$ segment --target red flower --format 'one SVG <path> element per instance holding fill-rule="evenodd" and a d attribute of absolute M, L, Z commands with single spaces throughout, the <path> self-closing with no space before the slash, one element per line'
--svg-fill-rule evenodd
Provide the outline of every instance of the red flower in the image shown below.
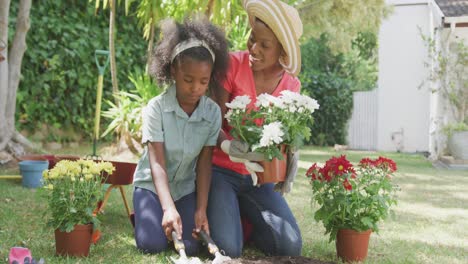
<path fill-rule="evenodd" d="M 338 175 L 340 176 L 351 171 L 352 167 L 352 164 L 347 160 L 345 155 L 343 155 L 338 158 L 337 157 L 333 157 L 327 161 L 325 167 L 328 167 L 329 170 L 333 172 L 334 175 Z"/>
<path fill-rule="evenodd" d="M 316 180 L 318 178 L 317 176 L 318 170 L 319 172 L 320 167 L 318 167 L 317 163 L 315 163 L 307 170 L 306 175 L 307 177 L 311 177 L 312 180 Z"/>
<path fill-rule="evenodd" d="M 360 166 L 365 168 L 366 167 L 374 166 L 375 165 L 373 160 L 372 160 L 368 158 L 363 158 L 359 163 Z"/>
<path fill-rule="evenodd" d="M 392 160 L 391 159 L 380 156 L 376 161 L 375 159 L 375 166 L 380 167 L 384 169 L 388 169 L 390 172 L 391 173 L 395 172 L 397 169 L 396 163 Z"/>
<path fill-rule="evenodd" d="M 350 191 L 352 190 L 352 186 L 350 182 L 349 182 L 347 178 L 343 181 L 343 185 L 346 190 Z"/>
<path fill-rule="evenodd" d="M 319 176 L 318 178 L 323 181 L 323 180 L 327 180 L 325 181 L 329 182 L 331 181 L 333 176 L 330 172 L 330 168 L 325 165 L 324 167 L 319 169 Z"/>

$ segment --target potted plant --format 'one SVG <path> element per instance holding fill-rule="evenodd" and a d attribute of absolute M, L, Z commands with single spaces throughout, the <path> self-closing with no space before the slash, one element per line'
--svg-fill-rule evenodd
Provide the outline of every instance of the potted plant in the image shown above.
<path fill-rule="evenodd" d="M 43 175 L 44 183 L 44 189 L 47 196 L 48 206 L 47 214 L 49 218 L 48 225 L 55 229 L 56 255 L 84 256 L 88 256 L 93 228 L 97 228 L 100 223 L 93 212 L 102 195 L 102 178 L 114 171 L 113 163 L 107 162 L 96 162 L 92 160 L 80 160 L 75 161 L 67 160 L 60 161 L 51 169 L 45 171 Z"/>
<path fill-rule="evenodd" d="M 329 242 L 336 240 L 337 255 L 345 261 L 363 261 L 367 255 L 368 243 L 371 232 L 378 232 L 378 222 L 388 216 L 390 207 L 396 203 L 396 192 L 398 188 L 392 181 L 393 175 L 397 168 L 395 162 L 390 159 L 383 157 L 373 160 L 366 158 L 362 159 L 357 166 L 353 166 L 344 155 L 339 157 L 332 157 L 321 167 L 315 163 L 306 171 L 306 176 L 310 178 L 313 192 L 313 200 L 319 207 L 314 216 L 316 221 L 321 221 L 326 229 L 325 234 L 329 234 Z"/>
<path fill-rule="evenodd" d="M 266 161 L 261 163 L 264 168 L 264 173 L 258 173 L 259 183 L 274 182 L 283 181 L 286 173 L 286 151 L 289 149 L 295 150 L 302 146 L 305 140 L 308 140 L 311 134 L 310 127 L 313 120 L 312 113 L 320 107 L 317 101 L 305 95 L 289 91 L 282 91 L 278 98 L 268 94 L 262 94 L 257 97 L 254 105 L 249 96 L 237 96 L 230 103 L 226 103 L 228 110 L 225 117 L 232 128 L 231 133 L 234 138 L 239 139 L 249 144 L 251 151 L 263 153 Z M 279 174 L 274 177 L 269 179 L 270 174 Z"/>
<path fill-rule="evenodd" d="M 443 97 L 445 101 L 444 107 L 448 110 L 445 114 L 443 130 L 448 138 L 448 148 L 451 155 L 457 159 L 468 160 L 468 48 L 463 41 L 456 41 L 449 43 L 447 49 L 437 49 L 434 41 L 423 35 L 423 40 L 425 40 L 429 49 L 429 56 L 432 63 L 428 64 L 431 69 L 428 79 L 434 85 L 433 92 L 439 92 Z"/>

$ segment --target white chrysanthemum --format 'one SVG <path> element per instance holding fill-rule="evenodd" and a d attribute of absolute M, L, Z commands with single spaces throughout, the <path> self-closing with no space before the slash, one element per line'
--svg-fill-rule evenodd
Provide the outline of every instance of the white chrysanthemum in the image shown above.
<path fill-rule="evenodd" d="M 233 110 L 232 109 L 228 110 L 229 111 L 225 114 L 225 118 L 229 121 L 227 122 L 231 121 L 231 117 L 233 113 Z"/>
<path fill-rule="evenodd" d="M 319 105 L 320 106 L 316 100 L 311 98 L 307 96 L 304 96 L 303 103 L 304 107 L 312 113 L 317 109 L 319 109 Z"/>
<path fill-rule="evenodd" d="M 257 100 L 255 104 L 256 107 L 268 107 L 272 104 L 274 104 L 274 101 L 278 99 L 270 94 L 264 93 L 257 97 Z"/>
<path fill-rule="evenodd" d="M 284 136 L 284 134 L 282 130 L 282 126 L 281 122 L 273 122 L 263 127 L 262 136 L 260 140 L 260 147 L 267 147 L 275 144 L 279 144 L 283 142 L 282 136 Z"/>
<path fill-rule="evenodd" d="M 296 96 L 297 93 L 291 92 L 293 91 L 285 90 L 281 92 L 281 96 L 280 97 L 283 103 L 289 105 L 289 104 L 293 104 L 295 100 Z"/>
<path fill-rule="evenodd" d="M 245 96 L 238 96 L 233 99 L 230 103 L 226 103 L 226 106 L 231 109 L 238 109 L 245 110 L 248 104 L 250 104 L 251 100 L 249 96 L 247 95 L 243 95 Z"/>

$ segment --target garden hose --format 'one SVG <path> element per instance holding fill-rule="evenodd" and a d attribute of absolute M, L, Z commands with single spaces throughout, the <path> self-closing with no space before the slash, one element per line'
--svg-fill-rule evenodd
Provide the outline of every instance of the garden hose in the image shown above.
<path fill-rule="evenodd" d="M 0 180 L 11 180 L 22 179 L 22 176 L 20 175 L 0 175 Z"/>

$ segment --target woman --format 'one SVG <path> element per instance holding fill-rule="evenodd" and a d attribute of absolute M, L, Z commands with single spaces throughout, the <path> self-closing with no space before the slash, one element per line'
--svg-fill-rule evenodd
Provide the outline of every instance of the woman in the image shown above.
<path fill-rule="evenodd" d="M 213 157 L 213 169 L 208 208 L 208 216 L 212 238 L 230 257 L 239 257 L 242 251 L 243 239 L 241 216 L 249 221 L 252 226 L 251 241 L 267 255 L 300 255 L 302 244 L 301 234 L 295 219 L 285 200 L 279 192 L 274 192 L 275 184 L 264 184 L 258 187 L 254 185 L 256 179 L 252 180 L 256 169 L 252 161 L 258 161 L 260 157 L 251 152 L 246 153 L 245 143 L 233 140 L 230 134 L 230 128 L 223 119 L 223 125 Z M 300 83 L 296 76 L 300 71 L 301 60 L 298 40 L 302 33 L 302 25 L 297 10 L 278 0 L 244 0 L 244 7 L 248 14 L 252 31 L 247 44 L 248 51 L 230 53 L 231 62 L 223 88 L 216 92 L 215 97 L 224 117 L 227 110 L 225 104 L 240 95 L 249 95 L 252 100 L 250 107 L 254 105 L 256 96 L 265 93 L 278 97 L 283 90 L 299 92 Z M 289 183 L 297 171 L 297 156 L 289 155 L 288 174 L 288 184 L 275 186 L 283 193 L 289 191 Z M 233 162 L 230 157 L 245 159 L 243 163 Z"/>

